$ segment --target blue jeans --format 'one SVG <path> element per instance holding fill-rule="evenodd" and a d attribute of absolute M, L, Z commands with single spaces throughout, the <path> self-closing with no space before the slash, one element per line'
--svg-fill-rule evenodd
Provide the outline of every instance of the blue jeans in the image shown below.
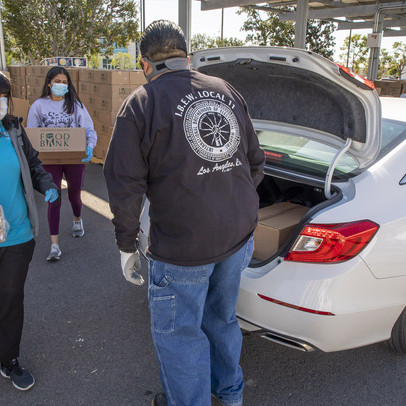
<path fill-rule="evenodd" d="M 151 318 L 151 330 L 160 369 L 160 377 L 170 406 L 211 406 L 211 392 L 223 405 L 242 406 L 243 376 L 239 363 L 242 341 L 242 336 L 235 313 L 235 309 L 242 272 L 248 265 L 253 253 L 253 238 L 251 238 L 238 252 L 222 261 L 204 266 L 190 267 L 177 266 L 153 260 L 149 264 L 149 306 Z"/>

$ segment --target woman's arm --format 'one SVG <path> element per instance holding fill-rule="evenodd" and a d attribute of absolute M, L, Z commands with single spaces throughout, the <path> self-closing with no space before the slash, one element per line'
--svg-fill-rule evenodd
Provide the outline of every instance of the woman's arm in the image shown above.
<path fill-rule="evenodd" d="M 32 106 L 30 107 L 27 120 L 27 124 L 26 127 L 29 128 L 34 127 L 32 128 L 41 127 L 41 121 L 39 107 L 39 103 L 35 102 L 34 102 Z"/>
<path fill-rule="evenodd" d="M 97 142 L 97 135 L 94 129 L 93 121 L 92 120 L 85 106 L 82 107 L 78 104 L 74 107 L 78 109 L 77 119 L 78 121 L 77 126 L 85 128 L 86 137 L 87 141 L 87 147 L 94 148 Z"/>

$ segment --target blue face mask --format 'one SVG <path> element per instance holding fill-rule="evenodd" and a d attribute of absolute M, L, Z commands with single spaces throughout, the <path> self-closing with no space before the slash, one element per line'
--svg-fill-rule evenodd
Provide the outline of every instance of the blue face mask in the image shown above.
<path fill-rule="evenodd" d="M 68 86 L 67 84 L 57 83 L 52 83 L 51 91 L 55 96 L 60 97 L 64 96 L 67 92 L 68 94 Z"/>

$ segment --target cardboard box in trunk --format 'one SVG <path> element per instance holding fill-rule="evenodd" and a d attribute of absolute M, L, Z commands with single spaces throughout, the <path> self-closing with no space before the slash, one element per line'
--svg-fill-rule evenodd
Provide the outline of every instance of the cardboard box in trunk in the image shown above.
<path fill-rule="evenodd" d="M 258 218 L 261 218 L 255 231 L 254 236 L 254 252 L 253 257 L 260 260 L 265 260 L 273 256 L 286 241 L 297 226 L 302 218 L 308 210 L 308 208 L 303 206 L 290 203 L 279 203 L 259 210 Z"/>
<path fill-rule="evenodd" d="M 86 150 L 86 137 L 84 128 L 26 128 L 27 134 L 34 148 L 40 152 L 39 157 L 44 164 L 80 164 L 82 159 L 86 157 L 85 148 Z"/>

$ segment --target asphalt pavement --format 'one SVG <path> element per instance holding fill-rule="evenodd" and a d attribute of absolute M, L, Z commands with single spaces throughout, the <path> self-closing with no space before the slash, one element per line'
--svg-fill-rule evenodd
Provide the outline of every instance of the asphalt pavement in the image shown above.
<path fill-rule="evenodd" d="M 0 377 L 0 406 L 75 406 L 79 405 L 102 406 L 143 406 L 150 405 L 153 394 L 162 390 L 151 337 L 146 286 L 138 287 L 126 282 L 121 273 L 118 250 L 115 245 L 112 224 L 104 215 L 103 202 L 108 200 L 101 165 L 88 164 L 84 189 L 91 204 L 83 207 L 82 215 L 86 232 L 84 237 L 75 240 L 71 235 L 72 215 L 65 188 L 63 195 L 60 236 L 61 260 L 57 263 L 47 263 L 46 259 L 50 246 L 46 215 L 46 205 L 38 193 L 37 197 L 41 220 L 41 231 L 26 283 L 25 320 L 20 359 L 22 365 L 32 372 L 36 379 L 36 384 L 29 392 L 21 392 L 13 388 L 10 381 Z M 319 406 L 402 406 L 406 405 L 406 356 L 391 352 L 383 342 L 359 349 L 329 354 L 319 352 L 303 353 L 265 340 L 254 334 L 246 334 L 244 338 L 241 362 L 245 378 L 244 404 L 248 406 Z"/>

